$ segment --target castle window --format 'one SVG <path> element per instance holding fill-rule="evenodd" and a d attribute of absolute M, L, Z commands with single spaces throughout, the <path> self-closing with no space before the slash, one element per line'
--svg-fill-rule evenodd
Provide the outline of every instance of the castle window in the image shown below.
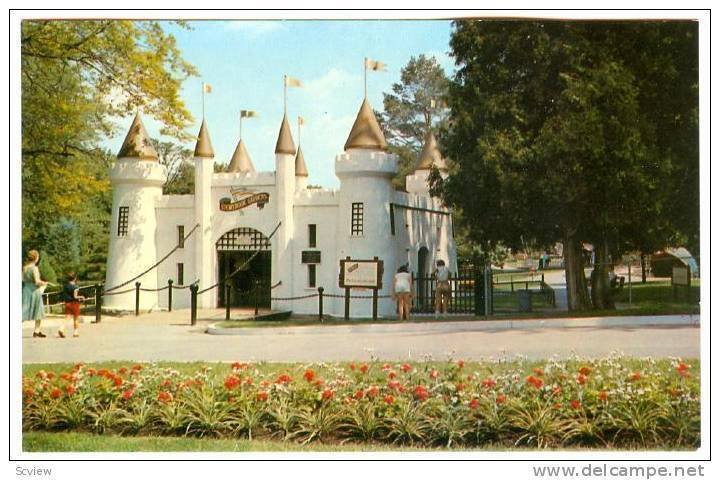
<path fill-rule="evenodd" d="M 184 285 L 184 264 L 182 263 L 177 263 L 177 285 Z"/>
<path fill-rule="evenodd" d="M 128 228 L 129 206 L 120 206 L 118 214 L 118 223 L 117 236 L 126 236 L 128 232 Z"/>
<path fill-rule="evenodd" d="M 308 227 L 308 247 L 313 248 L 315 248 L 317 243 L 316 240 L 316 233 L 317 231 L 316 224 L 309 224 Z"/>
<path fill-rule="evenodd" d="M 308 287 L 311 288 L 315 288 L 316 286 L 316 269 L 317 265 L 315 264 L 310 264 L 306 267 L 308 267 Z"/>
<path fill-rule="evenodd" d="M 185 233 L 184 229 L 184 225 L 179 225 L 177 226 L 178 240 L 178 248 L 184 248 Z"/>
<path fill-rule="evenodd" d="M 351 222 L 351 236 L 361 236 L 363 233 L 363 212 L 364 204 L 361 202 L 352 203 Z"/>

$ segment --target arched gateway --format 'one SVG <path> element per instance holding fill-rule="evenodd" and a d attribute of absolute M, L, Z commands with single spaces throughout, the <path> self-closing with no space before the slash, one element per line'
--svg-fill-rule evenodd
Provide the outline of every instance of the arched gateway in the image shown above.
<path fill-rule="evenodd" d="M 231 307 L 250 307 L 255 305 L 255 287 L 257 281 L 258 289 L 258 303 L 260 307 L 270 308 L 271 252 L 270 240 L 263 233 L 251 228 L 241 227 L 228 231 L 216 241 L 218 282 L 238 269 L 242 268 L 229 280 L 230 292 L 226 299 L 226 288 L 222 285 L 218 293 L 218 307 L 225 307 L 227 301 Z"/>

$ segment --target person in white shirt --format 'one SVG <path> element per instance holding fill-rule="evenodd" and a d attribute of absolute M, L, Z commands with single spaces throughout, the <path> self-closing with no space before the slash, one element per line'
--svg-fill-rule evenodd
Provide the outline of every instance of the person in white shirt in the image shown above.
<path fill-rule="evenodd" d="M 435 310 L 435 314 L 443 313 L 447 313 L 447 311 L 451 296 L 450 277 L 450 272 L 443 260 L 438 260 L 436 264 L 437 268 L 434 272 L 434 277 L 436 281 Z"/>
<path fill-rule="evenodd" d="M 410 308 L 413 288 L 412 287 L 412 277 L 408 270 L 407 266 L 402 265 L 398 270 L 393 279 L 393 297 L 398 303 L 398 318 L 401 320 L 410 320 Z"/>

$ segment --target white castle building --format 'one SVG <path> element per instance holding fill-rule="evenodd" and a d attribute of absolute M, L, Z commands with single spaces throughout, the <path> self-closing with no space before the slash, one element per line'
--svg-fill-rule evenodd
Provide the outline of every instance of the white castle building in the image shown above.
<path fill-rule="evenodd" d="M 406 177 L 406 192 L 396 191 L 390 182 L 397 171 L 397 156 L 387 152 L 387 144 L 367 99 L 363 100 L 343 152 L 335 157 L 335 172 L 341 183 L 338 190 L 307 188 L 308 172 L 301 148 L 295 146 L 286 115 L 282 120 L 275 150 L 275 172 L 256 172 L 242 139 L 238 143 L 226 173 L 214 173 L 214 153 L 207 124 L 203 118 L 194 152 L 195 184 L 194 195 L 163 195 L 162 188 L 166 180 L 166 168 L 160 164 L 138 113 L 134 119 L 110 173 L 113 192 L 112 216 L 106 282 L 107 290 L 142 273 L 172 251 L 166 259 L 138 279 L 143 290 L 166 286 L 170 278 L 176 287 L 198 282 L 200 290 L 216 283 L 256 256 L 231 280 L 232 289 L 227 299 L 223 288 L 214 288 L 198 296 L 198 308 L 253 305 L 254 295 L 243 295 L 259 282 L 261 306 L 298 313 L 317 313 L 318 299 L 269 300 L 273 298 L 300 297 L 315 293 L 322 286 L 325 294 L 344 295 L 339 285 L 340 261 L 348 257 L 354 260 L 380 258 L 385 266 L 379 295 L 391 295 L 393 274 L 405 263 L 417 275 L 429 275 L 436 260 L 442 259 L 456 272 L 456 253 L 451 215 L 438 199 L 429 196 L 427 179 L 433 164 L 442 172 L 446 170 L 433 135 L 429 133 L 414 172 Z M 140 292 L 140 309 L 167 309 L 167 292 Z M 135 293 L 105 296 L 103 305 L 115 309 L 135 309 Z M 373 301 L 361 299 L 351 301 L 351 317 L 370 317 Z M 344 298 L 324 298 L 324 313 L 341 317 L 344 312 Z M 173 309 L 190 307 L 190 290 L 173 290 Z M 380 298 L 378 305 L 379 316 L 395 316 L 396 306 L 390 298 Z M 353 290 L 352 294 L 367 295 L 372 291 Z M 115 291 L 123 291 L 134 287 L 134 283 Z"/>

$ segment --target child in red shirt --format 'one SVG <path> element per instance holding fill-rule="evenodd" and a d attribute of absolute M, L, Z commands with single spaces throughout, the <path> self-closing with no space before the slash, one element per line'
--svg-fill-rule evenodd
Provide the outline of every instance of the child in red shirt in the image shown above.
<path fill-rule="evenodd" d="M 73 271 L 67 274 L 67 280 L 63 288 L 63 295 L 65 303 L 65 317 L 67 321 L 72 315 L 73 321 L 73 337 L 79 337 L 78 327 L 80 311 L 80 303 L 85 300 L 85 297 L 79 295 L 79 288 L 77 284 L 77 276 Z M 58 331 L 58 336 L 65 339 L 65 322 L 63 322 Z"/>

